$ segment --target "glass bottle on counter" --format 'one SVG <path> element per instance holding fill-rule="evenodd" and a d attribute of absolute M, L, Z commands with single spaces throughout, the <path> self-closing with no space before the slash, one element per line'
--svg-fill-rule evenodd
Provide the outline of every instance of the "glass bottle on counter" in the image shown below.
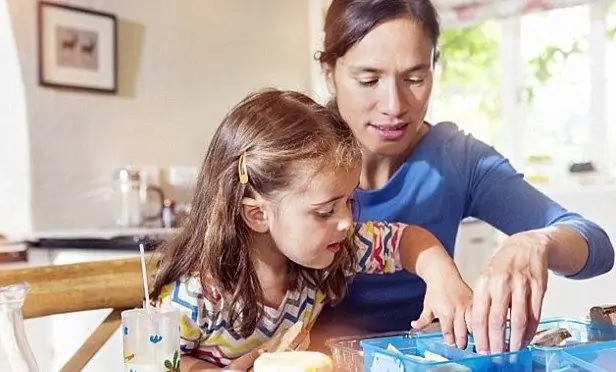
<path fill-rule="evenodd" d="M 134 228 L 143 227 L 146 222 L 151 221 L 157 221 L 160 223 L 164 207 L 163 203 L 165 199 L 162 189 L 153 185 L 149 185 L 141 169 L 130 167 L 126 167 L 117 170 L 116 174 L 119 190 L 119 215 L 116 222 L 119 227 L 128 228 Z M 155 193 L 159 199 L 156 204 L 157 210 L 153 215 L 147 214 L 148 204 L 148 193 Z"/>
<path fill-rule="evenodd" d="M 40 372 L 26 336 L 22 311 L 22 307 L 30 287 L 27 283 L 21 283 L 0 287 L 0 370 L 4 371 L 21 372 Z"/>

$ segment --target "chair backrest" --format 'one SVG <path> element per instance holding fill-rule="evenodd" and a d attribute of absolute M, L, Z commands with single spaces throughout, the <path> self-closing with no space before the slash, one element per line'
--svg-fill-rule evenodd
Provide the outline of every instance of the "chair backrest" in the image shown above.
<path fill-rule="evenodd" d="M 16 283 L 27 282 L 31 285 L 31 289 L 27 296 L 23 309 L 24 318 L 29 318 L 96 309 L 124 309 L 142 306 L 144 296 L 140 262 L 139 258 L 101 261 L 63 265 L 47 266 L 0 271 L 0 286 Z M 146 261 L 150 284 L 155 271 L 156 259 L 152 256 Z"/>
<path fill-rule="evenodd" d="M 22 310 L 25 319 L 60 314 L 99 309 L 112 309 L 111 313 L 94 331 L 60 371 L 65 372 L 82 370 L 94 355 L 100 349 L 119 327 L 121 322 L 120 315 L 123 310 L 143 306 L 143 282 L 139 257 L 130 259 L 110 260 L 84 263 L 5 270 L 0 270 L 0 286 L 26 282 L 31 286 Z M 153 283 L 157 260 L 156 256 L 150 256 L 147 261 L 148 283 Z"/>

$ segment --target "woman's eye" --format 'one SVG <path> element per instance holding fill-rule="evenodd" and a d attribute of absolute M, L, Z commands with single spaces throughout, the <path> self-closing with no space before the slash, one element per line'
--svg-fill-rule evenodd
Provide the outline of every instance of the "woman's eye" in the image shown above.
<path fill-rule="evenodd" d="M 409 79 L 405 79 L 406 83 L 412 86 L 418 86 L 424 83 L 424 79 L 416 78 L 407 78 Z"/>
<path fill-rule="evenodd" d="M 377 84 L 378 82 L 378 80 L 376 79 L 373 79 L 369 80 L 358 80 L 359 84 L 362 86 L 367 87 L 371 87 Z"/>

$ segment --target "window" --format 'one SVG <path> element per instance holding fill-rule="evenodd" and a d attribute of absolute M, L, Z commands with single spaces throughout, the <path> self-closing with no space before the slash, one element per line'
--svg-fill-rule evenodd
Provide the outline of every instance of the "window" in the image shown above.
<path fill-rule="evenodd" d="M 453 121 L 463 130 L 486 142 L 496 145 L 500 143 L 501 113 L 500 87 L 502 74 L 499 51 L 501 41 L 499 22 L 491 21 L 476 26 L 443 30 L 440 42 L 440 49 L 441 57 L 436 66 L 436 80 L 428 120 L 432 122 L 441 121 Z"/>
<path fill-rule="evenodd" d="M 608 123 L 607 134 L 608 165 L 616 168 L 616 104 L 616 70 L 613 66 L 616 66 L 616 2 L 614 2 L 607 12 L 606 21 L 606 36 L 608 41 L 606 48 L 606 98 L 605 103 L 607 107 L 606 123 Z"/>
<path fill-rule="evenodd" d="M 435 121 L 451 120 L 466 131 L 494 146 L 506 155 L 518 169 L 525 171 L 531 158 L 550 157 L 558 172 L 564 173 L 571 162 L 591 160 L 600 166 L 616 166 L 616 107 L 609 104 L 616 101 L 616 70 L 608 66 L 616 66 L 616 0 L 608 6 L 605 1 L 594 1 L 587 4 L 537 12 L 453 28 L 444 29 L 441 44 L 441 60 L 437 66 L 435 88 L 428 120 Z"/>
<path fill-rule="evenodd" d="M 523 136 L 522 155 L 524 160 L 534 156 L 551 156 L 556 164 L 565 164 L 571 161 L 586 160 L 586 150 L 590 140 L 590 69 L 588 51 L 588 38 L 590 26 L 588 6 L 585 5 L 529 14 L 521 17 L 521 48 L 523 63 L 523 92 L 522 96 Z"/>

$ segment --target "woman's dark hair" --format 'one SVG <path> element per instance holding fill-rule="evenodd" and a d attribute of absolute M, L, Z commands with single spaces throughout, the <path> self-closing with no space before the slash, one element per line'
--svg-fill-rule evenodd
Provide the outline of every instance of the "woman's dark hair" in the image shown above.
<path fill-rule="evenodd" d="M 253 333 L 263 313 L 263 292 L 253 264 L 254 235 L 240 214 L 243 198 L 260 196 L 267 201 L 275 197 L 277 192 L 306 185 L 297 185 L 300 174 L 314 174 L 327 170 L 352 169 L 361 165 L 361 151 L 348 126 L 336 115 L 307 96 L 297 92 L 267 89 L 250 95 L 229 112 L 218 128 L 210 144 L 200 172 L 190 214 L 179 235 L 162 246 L 160 263 L 152 295 L 155 300 L 160 296 L 164 286 L 192 273 L 199 273 L 204 288 L 211 280 L 230 301 L 231 324 L 244 338 Z M 328 268 L 321 270 L 306 268 L 289 261 L 289 289 L 297 289 L 301 283 L 309 283 L 325 294 L 327 301 L 334 303 L 340 300 L 346 292 L 349 272 L 353 272 L 356 264 L 356 247 L 352 238 L 348 237 L 342 243 L 342 249 Z M 241 183 L 238 168 L 244 163 L 249 178 Z"/>
<path fill-rule="evenodd" d="M 440 31 L 438 13 L 430 0 L 333 0 L 327 11 L 324 27 L 324 49 L 315 56 L 320 63 L 334 66 L 337 59 L 345 55 L 350 48 L 360 41 L 373 29 L 384 22 L 399 18 L 409 17 L 420 24 L 431 41 L 436 52 Z M 434 63 L 438 58 L 438 52 L 434 53 Z"/>

